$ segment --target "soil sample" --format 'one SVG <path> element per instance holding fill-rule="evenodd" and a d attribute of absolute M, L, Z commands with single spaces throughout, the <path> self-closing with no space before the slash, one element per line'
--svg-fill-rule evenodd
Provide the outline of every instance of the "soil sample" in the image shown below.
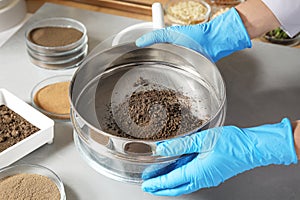
<path fill-rule="evenodd" d="M 22 200 L 26 199 L 37 200 L 60 200 L 60 193 L 58 188 L 54 182 L 48 177 L 36 174 L 32 174 L 20 173 L 4 178 L 0 180 L 0 199 L 11 200 Z"/>
<path fill-rule="evenodd" d="M 40 129 L 36 127 L 12 110 L 5 105 L 0 105 L 0 152 L 1 152 L 17 143 L 31 135 L 40 130 Z"/>
<path fill-rule="evenodd" d="M 128 138 L 150 140 L 160 140 L 174 137 L 194 131 L 202 125 L 204 121 L 195 116 L 191 111 L 191 99 L 179 92 L 169 89 L 163 88 L 165 89 L 154 89 L 136 92 L 133 92 L 131 96 L 126 101 L 114 108 L 110 105 L 107 106 L 108 112 L 107 123 L 104 129 L 107 132 L 117 136 Z"/>
<path fill-rule="evenodd" d="M 69 91 L 69 87 L 70 83 L 71 82 L 67 81 L 65 82 L 61 82 L 50 84 L 38 90 L 34 96 L 34 102 L 38 108 L 39 108 L 48 116 L 55 119 L 69 119 L 70 117 L 70 112 Z"/>
<path fill-rule="evenodd" d="M 54 47 L 65 46 L 74 43 L 80 39 L 83 35 L 84 34 L 80 31 L 74 28 L 62 27 L 39 27 L 41 28 L 36 28 L 30 31 L 28 38 L 31 42 L 41 46 L 50 47 Z"/>

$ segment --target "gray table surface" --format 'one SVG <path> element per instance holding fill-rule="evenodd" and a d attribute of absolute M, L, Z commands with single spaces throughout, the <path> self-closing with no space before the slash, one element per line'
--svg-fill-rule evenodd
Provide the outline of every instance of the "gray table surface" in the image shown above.
<path fill-rule="evenodd" d="M 98 199 L 113 200 L 123 199 L 140 200 L 158 200 L 171 199 L 194 200 L 242 200 L 265 199 L 280 200 L 285 199 L 300 199 L 300 165 L 282 166 L 272 166 L 257 168 L 234 177 L 217 187 L 198 191 L 192 194 L 179 197 L 156 197 L 142 192 L 139 186 L 122 183 L 110 179 L 98 173 L 88 166 L 80 156 L 75 148 L 72 134 L 73 130 L 71 123 L 55 123 L 55 136 L 53 144 L 46 144 L 15 163 L 30 163 L 43 165 L 55 171 L 63 180 L 68 200 L 94 200 Z M 253 48 L 241 51 L 220 60 L 217 64 L 224 78 L 226 85 L 228 103 L 227 108 L 226 124 L 231 124 L 243 127 L 248 127 L 266 123 L 278 122 L 284 117 L 288 117 L 293 120 L 300 119 L 300 64 L 300 49 L 293 48 L 263 43 L 254 42 Z M 27 27 L 34 22 L 47 17 L 71 17 L 84 23 L 87 27 L 89 40 L 89 50 L 93 49 L 101 41 L 130 25 L 140 22 L 134 19 L 110 15 L 47 3 L 37 11 L 11 39 L 0 48 L 0 88 L 5 88 L 15 94 L 26 102 L 30 103 L 30 92 L 34 85 L 46 77 L 61 74 L 72 74 L 75 69 L 63 71 L 52 71 L 39 68 L 30 63 L 26 51 L 24 35 Z"/>

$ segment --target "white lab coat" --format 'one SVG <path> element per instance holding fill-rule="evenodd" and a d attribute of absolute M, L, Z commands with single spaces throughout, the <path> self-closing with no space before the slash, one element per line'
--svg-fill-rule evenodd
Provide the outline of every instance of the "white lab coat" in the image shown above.
<path fill-rule="evenodd" d="M 296 35 L 296 34 L 300 32 L 300 0 L 262 0 L 273 13 L 281 24 L 281 28 L 290 36 L 292 37 Z"/>

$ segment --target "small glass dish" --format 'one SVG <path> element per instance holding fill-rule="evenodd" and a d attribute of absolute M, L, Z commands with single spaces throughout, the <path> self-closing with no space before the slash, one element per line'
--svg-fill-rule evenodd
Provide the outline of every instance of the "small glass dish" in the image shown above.
<path fill-rule="evenodd" d="M 60 195 L 60 200 L 65 200 L 66 198 L 66 196 L 63 183 L 62 181 L 56 173 L 50 169 L 40 165 L 32 164 L 17 164 L 19 165 L 14 165 L 10 166 L 0 169 L 0 182 L 6 178 L 11 177 L 15 175 L 22 174 L 34 174 L 43 176 L 49 178 L 57 187 L 59 191 Z"/>
<path fill-rule="evenodd" d="M 195 24 L 204 23 L 208 21 L 211 13 L 211 6 L 207 3 L 205 1 L 199 0 L 170 0 L 166 3 L 165 8 L 165 10 L 166 16 L 169 21 L 170 24 L 175 25 L 184 25 Z"/>
<path fill-rule="evenodd" d="M 41 81 L 35 85 L 31 92 L 31 102 L 34 107 L 49 117 L 56 121 L 70 121 L 70 115 L 69 92 L 69 84 L 72 77 L 71 75 L 59 75 L 57 76 L 49 77 Z"/>
<path fill-rule="evenodd" d="M 282 29 L 278 28 L 264 34 L 263 37 L 268 41 L 272 43 L 277 44 L 288 46 L 295 46 L 300 43 L 300 33 L 299 33 L 295 36 L 292 38 L 286 35 Z"/>
<path fill-rule="evenodd" d="M 87 35 L 87 31 L 85 26 L 80 22 L 76 20 L 69 18 L 48 18 L 37 22 L 31 26 L 30 27 L 26 32 L 25 34 L 26 38 L 26 42 L 27 46 L 34 50 L 38 52 L 42 52 L 51 54 L 52 53 L 69 51 L 75 48 L 85 42 Z M 33 30 L 39 28 L 44 28 L 47 27 L 58 27 L 69 28 L 73 28 L 82 32 L 82 35 L 80 39 L 75 42 L 72 43 L 64 46 L 56 46 L 52 47 L 42 46 L 35 43 L 30 40 L 30 35 Z"/>

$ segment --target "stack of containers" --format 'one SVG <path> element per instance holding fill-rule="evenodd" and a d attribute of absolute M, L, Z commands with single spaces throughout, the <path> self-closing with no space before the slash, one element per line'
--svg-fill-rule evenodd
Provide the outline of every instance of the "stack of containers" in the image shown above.
<path fill-rule="evenodd" d="M 57 70 L 62 70 L 63 74 L 49 77 L 37 83 L 33 88 L 31 94 L 31 106 L 3 88 L 0 88 L 0 125 L 4 123 L 7 128 L 4 130 L 6 134 L 4 138 L 0 138 L 3 144 L 0 150 L 0 184 L 7 186 L 5 181 L 18 182 L 18 188 L 27 188 L 22 196 L 30 195 L 36 192 L 36 185 L 40 186 L 40 179 L 44 183 L 51 186 L 51 191 L 46 194 L 37 194 L 39 200 L 50 196 L 56 199 L 65 200 L 66 198 L 63 183 L 55 173 L 46 167 L 32 164 L 8 166 L 47 143 L 52 144 L 54 136 L 54 121 L 70 121 L 69 87 L 72 75 L 64 70 L 76 67 L 80 65 L 87 54 L 88 50 L 88 43 L 87 31 L 85 27 L 81 22 L 68 18 L 47 18 L 30 25 L 25 34 L 26 48 L 29 57 L 33 64 L 44 69 Z M 18 195 L 15 187 L 7 187 L 6 193 L 0 192 L 0 199 L 15 199 Z M 0 14 L 10 5 L 9 2 L 21 3 L 21 0 L 0 0 Z M 34 178 L 37 184 L 32 184 L 29 187 L 25 180 L 30 181 Z M 3 15 L 0 15 L 0 28 L 4 27 L 1 22 Z M 5 19 L 10 19 L 14 15 L 5 15 Z M 44 70 L 46 74 L 50 70 Z"/>
<path fill-rule="evenodd" d="M 40 67 L 48 69 L 67 69 L 79 66 L 88 52 L 88 45 L 87 43 L 88 39 L 87 35 L 87 31 L 84 25 L 80 22 L 73 19 L 67 18 L 49 18 L 40 21 L 34 24 L 30 27 L 26 33 L 26 40 L 27 52 L 32 63 Z"/>
<path fill-rule="evenodd" d="M 37 66 L 44 69 L 51 70 L 62 71 L 62 74 L 48 77 L 35 85 L 31 93 L 31 102 L 34 107 L 49 117 L 57 121 L 70 121 L 70 106 L 68 90 L 69 85 L 72 75 L 65 69 L 69 69 L 77 67 L 82 63 L 88 52 L 88 39 L 86 27 L 80 22 L 74 19 L 61 17 L 54 17 L 40 20 L 32 24 L 27 30 L 25 34 L 26 40 L 26 47 L 29 58 L 32 63 Z"/>

